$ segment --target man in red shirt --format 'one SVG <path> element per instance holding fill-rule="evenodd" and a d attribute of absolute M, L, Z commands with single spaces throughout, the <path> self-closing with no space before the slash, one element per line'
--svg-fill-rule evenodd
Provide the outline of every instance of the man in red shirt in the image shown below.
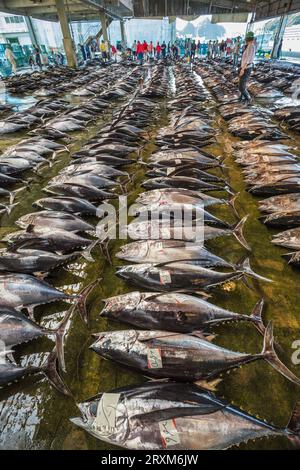
<path fill-rule="evenodd" d="M 145 60 L 147 60 L 148 52 L 148 45 L 145 39 L 143 43 L 143 48 L 144 56 Z"/>
<path fill-rule="evenodd" d="M 156 49 L 156 55 L 157 59 L 160 59 L 161 51 L 161 47 L 159 43 L 160 42 L 157 42 Z"/>
<path fill-rule="evenodd" d="M 138 41 L 137 46 L 137 51 L 136 49 L 137 55 L 137 57 L 140 62 L 140 65 L 144 64 L 143 63 L 144 49 L 143 44 L 140 43 L 140 41 Z"/>

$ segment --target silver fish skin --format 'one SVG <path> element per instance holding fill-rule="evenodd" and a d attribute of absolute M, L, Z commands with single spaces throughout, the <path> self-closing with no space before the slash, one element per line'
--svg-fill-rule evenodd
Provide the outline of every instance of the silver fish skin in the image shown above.
<path fill-rule="evenodd" d="M 224 450 L 241 443 L 264 437 L 269 437 L 282 435 L 288 438 L 298 437 L 299 433 L 299 407 L 295 409 L 288 425 L 283 429 L 267 423 L 241 410 L 194 384 L 155 381 L 136 386 L 125 387 L 111 392 L 115 398 L 113 420 L 114 427 L 104 426 L 105 421 L 99 421 L 95 418 L 100 415 L 100 403 L 105 407 L 105 394 L 101 393 L 78 405 L 81 413 L 80 417 L 71 419 L 71 422 L 102 441 L 127 449 L 138 450 Z M 164 429 L 168 429 L 170 438 L 166 440 Z"/>

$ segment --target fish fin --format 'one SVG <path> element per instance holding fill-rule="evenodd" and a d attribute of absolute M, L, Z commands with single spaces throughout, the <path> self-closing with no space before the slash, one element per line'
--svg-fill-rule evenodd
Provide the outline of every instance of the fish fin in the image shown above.
<path fill-rule="evenodd" d="M 288 259 L 288 264 L 292 264 L 300 261 L 300 251 L 295 251 L 297 252 L 293 252 L 282 254 L 281 256 Z"/>
<path fill-rule="evenodd" d="M 264 336 L 266 328 L 265 327 L 262 318 L 262 314 L 265 302 L 264 298 L 261 298 L 255 305 L 250 315 L 250 318 L 254 325 L 260 333 Z"/>
<path fill-rule="evenodd" d="M 16 203 L 10 204 L 6 206 L 5 207 L 7 214 L 10 215 L 10 212 L 11 214 L 13 208 L 17 206 L 20 203 L 18 202 Z"/>
<path fill-rule="evenodd" d="M 22 187 L 17 189 L 10 192 L 10 205 L 12 205 L 18 192 L 20 192 L 25 190 L 28 188 L 25 186 Z"/>
<path fill-rule="evenodd" d="M 78 297 L 77 303 L 77 307 L 79 311 L 81 317 L 84 323 L 88 324 L 88 316 L 86 308 L 86 301 L 87 297 L 89 294 L 96 286 L 101 280 L 101 278 L 99 278 L 94 281 L 84 288 L 83 288 Z"/>
<path fill-rule="evenodd" d="M 212 391 L 216 391 L 217 389 L 217 387 L 222 381 L 221 377 L 210 381 L 202 380 L 198 380 L 195 382 L 194 383 L 198 386 L 207 390 Z"/>
<path fill-rule="evenodd" d="M 55 347 L 49 355 L 45 365 L 41 367 L 41 370 L 55 389 L 61 393 L 66 396 L 72 396 L 70 391 L 61 378 L 57 369 L 57 361 L 58 357 L 57 354 Z"/>
<path fill-rule="evenodd" d="M 29 224 L 26 228 L 26 232 L 28 233 L 32 233 L 34 230 L 35 225 L 33 224 Z"/>
<path fill-rule="evenodd" d="M 286 427 L 286 430 L 291 432 L 294 434 L 299 434 L 300 436 L 300 400 L 298 400 L 293 410 L 289 421 Z"/>
<path fill-rule="evenodd" d="M 237 264 L 237 270 L 242 272 L 244 275 L 248 275 L 256 279 L 261 280 L 267 282 L 274 282 L 270 279 L 265 277 L 258 274 L 253 271 L 250 265 L 250 262 L 248 257 L 245 258 Z"/>
<path fill-rule="evenodd" d="M 200 291 L 195 291 L 195 292 L 199 297 L 200 295 L 203 299 L 207 299 L 212 297 L 212 295 L 207 293 L 208 292 Z"/>
<path fill-rule="evenodd" d="M 71 316 L 74 312 L 76 307 L 76 304 L 70 307 L 70 308 L 66 313 L 63 319 L 60 323 L 58 327 L 55 331 L 56 343 L 56 348 L 58 360 L 60 366 L 64 373 L 65 372 L 66 372 L 65 360 L 64 355 L 64 337 L 66 332 L 66 328 L 69 320 Z"/>
<path fill-rule="evenodd" d="M 228 183 L 224 186 L 224 190 L 229 194 L 233 196 L 235 194 L 233 189 Z M 221 189 L 223 189 L 222 187 Z"/>
<path fill-rule="evenodd" d="M 151 424 L 155 422 L 168 421 L 166 420 L 176 419 L 181 417 L 213 413 L 219 410 L 223 406 L 219 404 L 216 404 L 211 401 L 210 403 L 200 404 L 195 403 L 193 406 L 192 402 L 189 406 L 169 408 L 162 410 L 157 410 L 151 411 L 147 413 L 141 413 L 134 416 L 130 418 L 130 421 L 138 421 L 139 424 L 145 424 L 143 425 Z"/>
<path fill-rule="evenodd" d="M 91 250 L 99 243 L 101 243 L 99 239 L 95 240 L 85 249 L 80 253 L 87 261 L 93 262 L 95 261 L 91 254 Z"/>
<path fill-rule="evenodd" d="M 155 335 L 152 335 L 150 338 L 148 335 L 149 332 L 147 330 L 144 334 L 142 331 L 138 330 L 137 332 L 138 336 L 138 341 L 142 342 L 146 342 L 151 341 L 154 339 L 160 339 L 172 336 L 175 336 L 179 334 L 180 333 L 172 332 L 157 331 Z M 154 332 L 152 331 L 151 333 L 153 334 Z M 145 333 L 145 337 L 144 335 Z"/>
<path fill-rule="evenodd" d="M 300 386 L 300 379 L 296 376 L 281 362 L 276 353 L 274 348 L 274 344 L 273 327 L 272 322 L 269 322 L 265 331 L 263 347 L 261 354 L 268 363 L 276 370 L 282 375 L 292 382 L 299 386 Z"/>
<path fill-rule="evenodd" d="M 240 217 L 238 212 L 237 211 L 235 204 L 237 198 L 239 197 L 240 193 L 239 191 L 238 193 L 234 194 L 228 201 L 228 205 L 232 208 L 234 213 L 238 219 L 239 221 L 240 219 Z"/>
<path fill-rule="evenodd" d="M 211 341 L 217 336 L 215 335 L 210 334 L 203 332 L 205 331 L 199 330 L 195 330 L 191 332 L 190 335 L 195 336 L 201 339 L 203 339 L 210 342 Z"/>
<path fill-rule="evenodd" d="M 244 226 L 248 218 L 248 215 L 247 215 L 236 224 L 232 227 L 232 232 L 238 242 L 247 250 L 251 252 L 252 251 L 245 238 L 243 232 Z"/>

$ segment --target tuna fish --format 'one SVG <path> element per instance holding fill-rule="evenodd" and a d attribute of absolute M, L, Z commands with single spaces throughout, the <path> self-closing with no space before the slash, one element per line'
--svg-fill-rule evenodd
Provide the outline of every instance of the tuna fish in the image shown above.
<path fill-rule="evenodd" d="M 248 441 L 266 437 L 284 436 L 293 442 L 299 439 L 300 408 L 297 404 L 286 427 L 282 429 L 249 414 L 219 398 L 195 384 L 160 381 L 152 381 L 143 384 L 116 389 L 109 393 L 101 393 L 78 405 L 81 413 L 81 417 L 70 419 L 73 423 L 100 440 L 122 448 L 147 451 L 162 450 L 224 450 Z"/>
<path fill-rule="evenodd" d="M 56 229 L 63 229 L 67 231 L 80 232 L 94 230 L 94 227 L 81 219 L 71 214 L 63 212 L 55 211 L 39 211 L 41 212 L 30 213 L 20 217 L 16 222 L 16 225 L 26 229 L 28 226 L 49 227 Z"/>
<path fill-rule="evenodd" d="M 0 388 L 7 386 L 12 383 L 19 381 L 24 378 L 33 375 L 38 374 L 42 374 L 46 376 L 52 386 L 58 390 L 61 393 L 69 397 L 71 394 L 69 390 L 63 382 L 57 371 L 56 365 L 57 359 L 57 355 L 55 350 L 49 354 L 48 358 L 44 365 L 40 366 L 27 366 L 25 367 L 17 365 L 11 361 L 0 362 Z M 2 351 L 0 354 L 0 358 L 5 358 L 6 355 L 12 351 Z"/>
<path fill-rule="evenodd" d="M 273 238 L 271 241 L 273 244 L 294 250 L 300 250 L 300 227 L 296 228 L 294 228 L 277 234 L 273 236 Z"/>
<path fill-rule="evenodd" d="M 49 210 L 58 211 L 62 211 L 82 215 L 91 215 L 95 216 L 97 212 L 97 207 L 92 204 L 92 203 L 81 198 L 69 197 L 64 197 L 53 197 L 43 198 L 38 200 L 33 203 L 33 207 Z"/>
<path fill-rule="evenodd" d="M 129 330 L 105 332 L 94 335 L 97 339 L 90 348 L 100 356 L 114 361 L 121 365 L 142 373 L 146 376 L 158 378 L 169 378 L 186 381 L 199 381 L 208 382 L 218 377 L 227 370 L 233 369 L 258 360 L 264 360 L 290 381 L 300 386 L 300 379 L 293 374 L 277 357 L 273 344 L 273 329 L 270 322 L 265 331 L 263 348 L 261 352 L 256 354 L 242 353 L 225 349 L 212 343 L 201 334 L 193 335 L 163 331 Z"/>
<path fill-rule="evenodd" d="M 217 286 L 225 283 L 229 281 L 238 280 L 247 275 L 263 280 L 267 282 L 272 282 L 268 279 L 260 276 L 252 271 L 247 260 L 243 269 L 229 272 L 220 272 L 211 270 L 201 266 L 201 261 L 193 260 L 195 261 L 177 261 L 152 265 L 154 264 L 143 264 L 123 266 L 118 268 L 117 276 L 136 285 L 150 290 L 165 291 L 175 290 L 185 292 L 199 291 Z"/>
<path fill-rule="evenodd" d="M 107 318 L 127 323 L 141 329 L 158 330 L 166 330 L 183 333 L 189 333 L 198 330 L 205 330 L 223 323 L 244 321 L 253 323 L 258 330 L 263 333 L 265 329 L 261 317 L 264 301 L 260 300 L 255 306 L 250 316 L 233 312 L 214 305 L 201 298 L 185 294 L 175 293 L 169 293 L 163 294 L 151 292 L 140 292 L 136 291 L 102 300 L 106 303 L 100 314 Z"/>

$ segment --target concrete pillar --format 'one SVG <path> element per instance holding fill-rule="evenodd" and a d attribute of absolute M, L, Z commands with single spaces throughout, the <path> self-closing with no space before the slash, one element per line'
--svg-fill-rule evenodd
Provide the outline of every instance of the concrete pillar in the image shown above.
<path fill-rule="evenodd" d="M 127 45 L 127 41 L 125 27 L 125 21 L 121 20 L 120 21 L 121 38 L 121 39 L 123 47 L 126 49 Z"/>
<path fill-rule="evenodd" d="M 107 20 L 105 12 L 100 12 L 100 17 L 102 29 L 102 33 L 103 39 L 104 41 L 108 41 L 107 21 Z"/>
<path fill-rule="evenodd" d="M 276 59 L 277 59 L 280 46 L 282 40 L 284 35 L 288 20 L 288 15 L 282 15 L 280 19 L 280 21 L 279 26 L 274 39 L 273 50 L 272 48 L 271 58 Z"/>
<path fill-rule="evenodd" d="M 35 46 L 39 46 L 39 42 L 37 34 L 35 30 L 31 19 L 29 16 L 25 16 L 25 20 L 28 30 L 28 31 L 32 45 Z"/>
<path fill-rule="evenodd" d="M 170 40 L 172 44 L 174 44 L 176 40 L 176 18 L 172 18 L 174 17 L 170 18 L 169 17 L 170 33 Z"/>
<path fill-rule="evenodd" d="M 254 12 L 252 12 L 251 18 L 249 22 L 247 23 L 245 35 L 246 36 L 248 32 L 253 31 L 253 27 L 255 22 L 256 13 Z"/>
<path fill-rule="evenodd" d="M 77 64 L 77 61 L 72 39 L 71 36 L 68 20 L 65 9 L 64 0 L 55 0 L 57 10 L 61 29 L 63 37 L 63 43 L 67 59 L 68 65 L 73 68 L 76 68 Z"/>

